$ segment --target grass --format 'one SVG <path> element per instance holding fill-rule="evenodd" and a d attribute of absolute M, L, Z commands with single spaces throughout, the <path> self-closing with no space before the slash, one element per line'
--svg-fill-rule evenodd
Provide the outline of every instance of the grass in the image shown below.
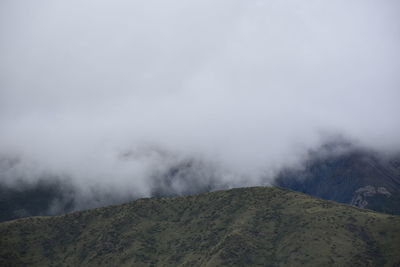
<path fill-rule="evenodd" d="M 140 266 L 300 266 L 394 266 L 400 263 L 400 217 L 360 209 L 346 205 L 311 197 L 303 194 L 276 187 L 252 187 L 182 197 L 141 199 L 130 203 L 51 217 L 34 217 L 0 223 L 0 266 L 6 266 Z"/>

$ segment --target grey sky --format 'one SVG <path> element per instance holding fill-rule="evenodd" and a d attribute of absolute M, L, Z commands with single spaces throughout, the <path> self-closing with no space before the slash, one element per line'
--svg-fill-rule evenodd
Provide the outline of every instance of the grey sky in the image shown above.
<path fill-rule="evenodd" d="M 316 148 L 332 136 L 341 135 L 358 145 L 393 153 L 400 149 L 400 49 L 400 2 L 394 0 L 300 1 L 291 0 L 257 1 L 220 0 L 168 1 L 33 1 L 5 0 L 0 3 L 0 151 L 2 158 L 17 157 L 22 161 L 16 169 L 4 171 L 3 179 L 9 180 L 16 176 L 34 179 L 44 173 L 71 176 L 80 186 L 96 183 L 122 190 L 138 190 L 146 195 L 148 176 L 186 158 L 195 158 L 221 167 L 221 179 L 248 179 L 254 182 L 261 176 L 271 174 L 282 166 L 296 163 L 304 157 L 308 149 Z M 124 157 L 125 152 L 136 156 Z"/>

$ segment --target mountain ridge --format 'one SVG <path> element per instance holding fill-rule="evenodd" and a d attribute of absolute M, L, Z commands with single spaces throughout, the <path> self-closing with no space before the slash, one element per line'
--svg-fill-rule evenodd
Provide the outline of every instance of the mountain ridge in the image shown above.
<path fill-rule="evenodd" d="M 192 266 L 250 265 L 289 266 L 300 263 L 308 266 L 333 265 L 372 266 L 392 266 L 400 263 L 400 256 L 397 252 L 400 246 L 400 217 L 361 209 L 347 205 L 308 196 L 304 194 L 277 187 L 248 187 L 180 197 L 145 198 L 121 205 L 100 208 L 51 217 L 32 217 L 1 223 L 0 264 L 4 266 L 28 265 L 33 266 L 48 265 L 71 266 L 81 265 L 92 266 Z"/>

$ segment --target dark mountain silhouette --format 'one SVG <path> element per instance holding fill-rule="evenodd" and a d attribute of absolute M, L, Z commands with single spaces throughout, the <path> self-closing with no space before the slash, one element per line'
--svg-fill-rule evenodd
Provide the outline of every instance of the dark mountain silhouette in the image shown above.
<path fill-rule="evenodd" d="M 311 157 L 305 165 L 304 169 L 289 169 L 282 171 L 275 181 L 275 185 L 289 188 L 293 190 L 320 197 L 321 198 L 351 204 L 363 208 L 371 209 L 377 211 L 395 214 L 400 214 L 400 158 L 386 158 L 380 157 L 375 153 L 357 150 L 335 155 L 329 154 L 322 157 L 317 154 Z"/>
<path fill-rule="evenodd" d="M 50 180 L 44 179 L 34 183 L 20 182 L 11 186 L 4 185 L 0 184 L 0 221 L 4 221 L 31 216 L 46 215 L 53 215 L 73 211 L 74 209 L 74 191 L 67 183 L 56 180 Z"/>

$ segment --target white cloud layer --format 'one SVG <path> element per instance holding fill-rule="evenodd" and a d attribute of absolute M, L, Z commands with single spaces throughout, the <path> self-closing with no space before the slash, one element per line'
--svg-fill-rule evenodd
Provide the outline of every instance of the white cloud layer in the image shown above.
<path fill-rule="evenodd" d="M 18 157 L 20 162 L 14 170 L 3 171 L 2 180 L 8 180 L 23 177 L 32 179 L 46 173 L 71 177 L 81 187 L 96 184 L 108 188 L 149 193 L 148 177 L 188 158 L 195 158 L 220 167 L 222 182 L 245 178 L 247 183 L 256 183 L 260 176 L 267 176 L 285 165 L 295 164 L 305 156 L 307 150 L 318 147 L 331 136 L 341 135 L 361 146 L 387 152 L 397 152 L 400 147 L 400 20 L 400 2 L 393 0 L 300 1 L 222 0 L 76 1 L 37 1 L 5 0 L 0 3 L 0 152 L 3 158 Z"/>

